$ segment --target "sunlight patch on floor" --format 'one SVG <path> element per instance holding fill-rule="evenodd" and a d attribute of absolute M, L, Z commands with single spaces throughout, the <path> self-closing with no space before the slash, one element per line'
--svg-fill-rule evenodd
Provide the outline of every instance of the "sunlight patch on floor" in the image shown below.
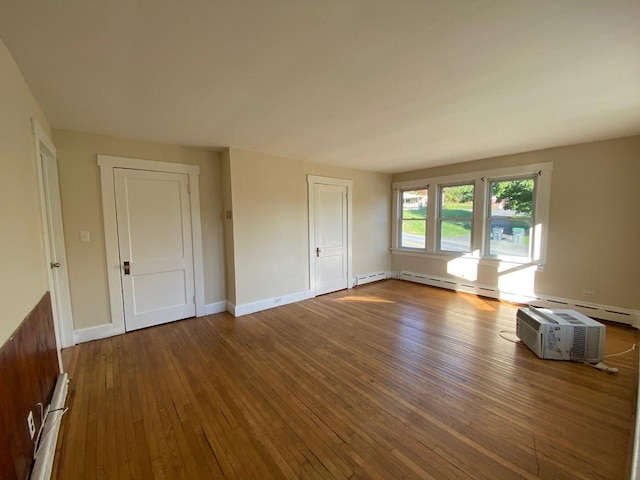
<path fill-rule="evenodd" d="M 497 308 L 490 302 L 486 300 L 479 297 L 473 296 L 470 294 L 468 295 L 461 295 L 461 299 L 462 298 L 476 308 L 483 311 L 497 311 Z"/>
<path fill-rule="evenodd" d="M 375 296 L 355 296 L 350 296 L 342 297 L 336 300 L 339 301 L 349 301 L 365 303 L 382 303 L 395 304 L 396 302 Z"/>

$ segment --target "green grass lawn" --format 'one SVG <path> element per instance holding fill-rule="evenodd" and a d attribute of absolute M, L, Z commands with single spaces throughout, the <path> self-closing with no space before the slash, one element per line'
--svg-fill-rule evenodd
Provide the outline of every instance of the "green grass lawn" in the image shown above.
<path fill-rule="evenodd" d="M 425 235 L 426 222 L 424 220 L 426 217 L 426 208 L 404 211 L 403 233 L 413 234 L 423 236 Z M 445 206 L 443 213 L 443 218 L 472 218 L 471 204 L 450 204 Z M 468 235 L 470 231 L 470 225 L 463 222 L 443 222 L 442 227 L 442 237 L 449 237 Z"/>
<path fill-rule="evenodd" d="M 425 220 L 426 216 L 426 207 L 420 209 L 404 211 L 403 233 L 413 234 L 423 236 L 425 235 L 426 224 Z M 473 214 L 471 203 L 467 204 L 453 204 L 445 205 L 442 218 L 471 218 Z M 467 235 L 470 231 L 470 224 L 460 221 L 458 222 L 443 222 L 442 227 L 442 237 L 451 237 Z M 520 222 L 514 221 L 512 216 L 510 223 L 512 228 L 518 227 L 524 228 L 527 233 L 524 238 L 525 245 L 528 245 L 529 240 L 528 229 L 530 224 L 526 221 Z"/>

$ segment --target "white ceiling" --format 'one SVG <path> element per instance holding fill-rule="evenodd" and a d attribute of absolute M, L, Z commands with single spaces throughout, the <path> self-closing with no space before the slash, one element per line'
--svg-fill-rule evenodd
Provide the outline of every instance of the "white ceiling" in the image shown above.
<path fill-rule="evenodd" d="M 640 133 L 640 0 L 185 0 L 0 0 L 0 36 L 12 53 L 30 87 L 54 127 L 196 146 L 235 147 L 373 171 L 398 172 L 467 160 Z"/>

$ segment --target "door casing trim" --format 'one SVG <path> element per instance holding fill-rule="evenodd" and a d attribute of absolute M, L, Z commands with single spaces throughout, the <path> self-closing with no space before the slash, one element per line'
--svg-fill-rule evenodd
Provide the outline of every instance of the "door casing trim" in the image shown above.
<path fill-rule="evenodd" d="M 315 240 L 315 201 L 314 188 L 316 184 L 320 184 L 338 186 L 343 186 L 347 188 L 347 269 L 348 289 L 352 288 L 352 229 L 352 200 L 353 180 L 312 175 L 307 175 L 308 189 L 308 205 L 309 257 L 309 275 L 310 297 L 316 297 L 316 277 L 314 256 L 315 252 L 314 246 Z"/>
<path fill-rule="evenodd" d="M 34 141 L 40 212 L 43 237 L 43 243 L 47 274 L 47 280 L 51 297 L 52 311 L 54 322 L 54 330 L 59 371 L 64 371 L 60 349 L 75 345 L 73 320 L 68 273 L 68 267 L 64 237 L 59 187 L 55 193 L 56 199 L 51 198 L 51 194 L 47 194 L 45 185 L 53 178 L 58 183 L 57 158 L 57 151 L 47 133 L 37 121 L 32 117 L 31 122 Z M 57 243 L 60 247 L 56 261 L 60 261 L 65 268 L 58 273 L 57 282 L 49 265 L 52 261 L 51 254 L 51 245 Z M 42 162 L 41 154 L 53 158 L 55 166 L 55 172 L 48 172 Z M 54 209 L 50 202 L 56 202 L 59 206 Z M 50 227 L 54 232 L 54 238 L 50 234 Z"/>
<path fill-rule="evenodd" d="M 116 217 L 114 173 L 114 168 L 120 168 L 162 172 L 187 174 L 189 179 L 191 223 L 193 248 L 194 277 L 196 317 L 205 316 L 203 256 L 200 214 L 199 183 L 199 167 L 194 165 L 103 155 L 98 155 L 97 163 L 100 168 L 100 172 L 106 255 L 106 262 L 109 292 L 111 317 L 114 336 L 126 332 L 120 269 L 120 261 Z"/>

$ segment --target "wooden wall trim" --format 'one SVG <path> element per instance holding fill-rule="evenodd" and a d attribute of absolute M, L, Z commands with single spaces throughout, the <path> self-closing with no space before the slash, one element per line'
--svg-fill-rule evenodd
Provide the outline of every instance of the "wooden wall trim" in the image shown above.
<path fill-rule="evenodd" d="M 48 291 L 0 349 L 0 426 L 0 478 L 8 480 L 22 480 L 27 478 L 32 465 L 34 442 L 30 437 L 26 420 L 30 409 L 36 422 L 36 432 L 40 427 L 41 419 L 38 403 L 42 403 L 45 409 L 49 402 L 59 373 L 51 301 Z"/>

